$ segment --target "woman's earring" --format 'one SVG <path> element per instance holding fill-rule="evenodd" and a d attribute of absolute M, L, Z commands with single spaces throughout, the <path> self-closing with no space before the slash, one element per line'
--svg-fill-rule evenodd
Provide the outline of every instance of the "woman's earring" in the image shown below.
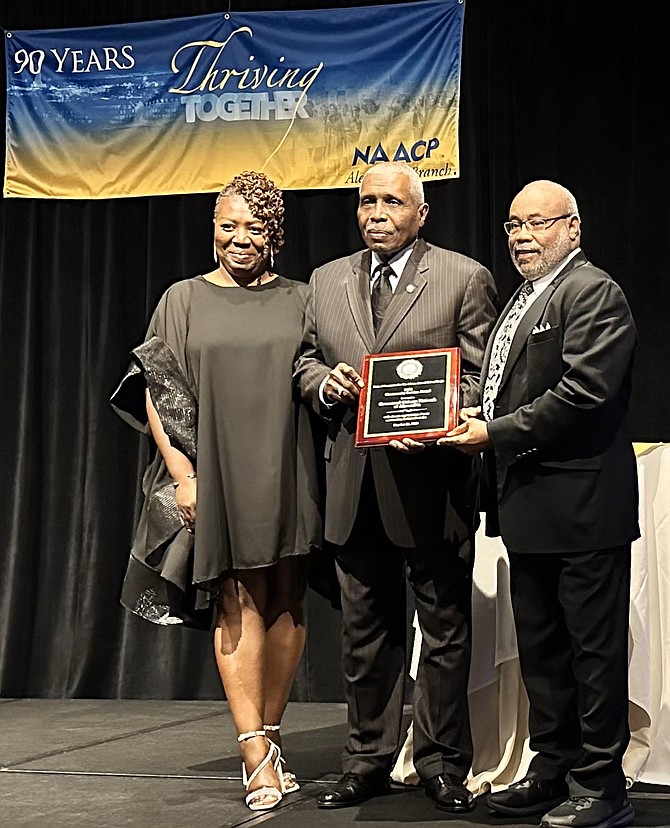
<path fill-rule="evenodd" d="M 218 257 L 218 255 L 216 245 L 216 241 L 214 241 L 213 244 L 213 252 L 214 260 L 217 265 L 220 264 Z"/>
<path fill-rule="evenodd" d="M 274 266 L 274 253 L 272 245 L 270 247 L 270 253 L 269 258 L 270 268 L 271 272 Z"/>

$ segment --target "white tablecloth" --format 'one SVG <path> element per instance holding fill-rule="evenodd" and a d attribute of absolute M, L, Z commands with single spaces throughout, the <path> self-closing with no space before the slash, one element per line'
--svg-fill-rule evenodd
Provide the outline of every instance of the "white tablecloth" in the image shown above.
<path fill-rule="evenodd" d="M 630 617 L 629 688 L 629 716 L 632 738 L 624 759 L 624 770 L 630 785 L 635 781 L 670 785 L 670 444 L 636 444 L 640 493 L 641 538 L 633 544 Z M 468 787 L 475 793 L 501 789 L 524 776 L 532 755 L 528 743 L 528 704 L 519 669 L 509 587 L 509 571 L 506 551 L 500 539 L 487 538 L 481 528 L 477 540 L 473 587 L 473 657 L 469 688 L 469 698 L 474 747 L 473 767 L 468 778 Z M 393 770 L 392 779 L 405 784 L 415 784 L 419 781 L 412 763 L 412 736 L 411 727 Z M 414 677 L 421 641 L 421 633 L 416 629 L 411 672 Z"/>

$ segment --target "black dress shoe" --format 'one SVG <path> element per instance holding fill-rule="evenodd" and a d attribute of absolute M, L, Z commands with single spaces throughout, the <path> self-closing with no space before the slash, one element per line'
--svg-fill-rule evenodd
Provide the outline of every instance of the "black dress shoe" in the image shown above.
<path fill-rule="evenodd" d="M 531 777 L 527 777 L 511 785 L 506 789 L 489 795 L 486 801 L 489 808 L 498 813 L 515 816 L 525 816 L 546 813 L 566 799 L 568 795 L 567 784 L 556 784 L 546 783 Z"/>
<path fill-rule="evenodd" d="M 388 779 L 381 779 L 377 777 L 371 777 L 352 772 L 347 772 L 335 783 L 318 796 L 317 801 L 318 808 L 342 808 L 357 805 L 374 796 L 386 793 L 389 788 Z"/>
<path fill-rule="evenodd" d="M 474 797 L 459 778 L 451 774 L 433 776 L 424 782 L 425 793 L 435 804 L 441 810 L 456 813 L 468 812 L 475 808 Z"/>

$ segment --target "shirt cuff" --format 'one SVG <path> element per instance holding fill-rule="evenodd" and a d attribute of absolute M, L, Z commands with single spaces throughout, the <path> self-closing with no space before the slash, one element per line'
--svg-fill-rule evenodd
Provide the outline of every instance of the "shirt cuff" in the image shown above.
<path fill-rule="evenodd" d="M 328 408 L 332 408 L 336 403 L 330 401 L 326 399 L 324 392 L 325 383 L 327 382 L 328 374 L 322 381 L 319 386 L 318 392 L 319 400 L 324 406 Z"/>

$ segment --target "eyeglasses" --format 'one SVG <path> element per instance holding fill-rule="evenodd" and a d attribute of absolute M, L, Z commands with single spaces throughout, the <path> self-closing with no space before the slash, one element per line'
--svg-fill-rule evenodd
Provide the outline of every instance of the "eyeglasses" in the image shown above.
<path fill-rule="evenodd" d="M 507 234 L 511 236 L 519 233 L 524 225 L 529 233 L 533 234 L 544 231 L 550 227 L 553 223 L 561 219 L 568 218 L 574 214 L 571 213 L 549 218 L 534 218 L 523 221 L 513 220 L 504 222 L 503 226 Z"/>

